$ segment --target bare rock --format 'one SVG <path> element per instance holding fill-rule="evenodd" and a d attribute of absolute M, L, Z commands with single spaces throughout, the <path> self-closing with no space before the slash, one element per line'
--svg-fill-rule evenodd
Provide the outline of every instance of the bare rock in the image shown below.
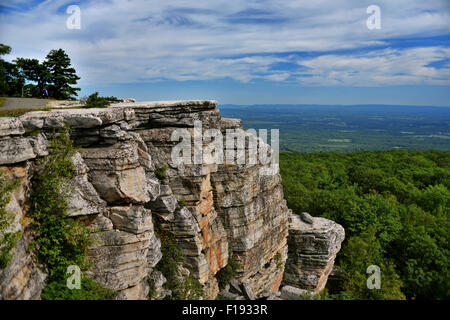
<path fill-rule="evenodd" d="M 234 279 L 231 279 L 229 283 L 230 287 L 230 292 L 235 293 L 242 296 L 243 292 L 241 288 L 241 285 L 238 280 Z"/>
<path fill-rule="evenodd" d="M 306 223 L 299 216 L 294 214 L 290 218 L 288 245 L 289 251 L 283 281 L 284 284 L 318 292 L 322 290 L 326 284 L 328 276 L 333 268 L 335 258 L 340 249 L 341 244 L 345 237 L 345 232 L 342 226 L 328 219 L 315 217 L 312 224 Z"/>
<path fill-rule="evenodd" d="M 312 216 L 308 213 L 304 212 L 303 211 L 300 215 L 301 220 L 306 223 L 311 224 L 313 224 L 314 221 Z"/>
<path fill-rule="evenodd" d="M 308 293 L 308 291 L 291 286 L 283 286 L 281 289 L 281 294 L 279 298 L 283 300 L 299 300 L 299 298 L 303 295 Z"/>
<path fill-rule="evenodd" d="M 8 139 L 0 139 L 0 165 L 5 164 L 13 164 L 22 162 L 28 160 L 33 159 L 37 156 L 34 152 L 33 148 L 28 139 L 20 137 L 11 137 Z"/>
<path fill-rule="evenodd" d="M 149 230 L 153 231 L 153 226 L 151 212 L 142 206 L 137 205 L 133 206 L 121 207 L 111 207 L 111 212 L 109 217 L 113 223 L 114 227 L 120 230 L 130 232 L 135 234 L 139 234 Z"/>
<path fill-rule="evenodd" d="M 249 300 L 256 300 L 256 298 L 249 284 L 247 283 L 242 283 L 241 287 L 245 297 Z"/>

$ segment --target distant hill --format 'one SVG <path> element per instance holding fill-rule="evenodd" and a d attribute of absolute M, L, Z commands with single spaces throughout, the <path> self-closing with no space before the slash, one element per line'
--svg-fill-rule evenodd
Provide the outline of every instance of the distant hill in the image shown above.
<path fill-rule="evenodd" d="M 370 105 L 354 105 L 350 106 L 338 105 L 333 106 L 325 105 L 253 105 L 249 106 L 237 105 L 218 105 L 223 117 L 241 118 L 245 128 L 263 129 L 280 129 L 280 147 L 281 151 L 302 152 L 335 151 L 345 152 L 363 150 L 415 149 L 420 150 L 434 149 L 446 151 L 450 151 L 450 107 Z"/>

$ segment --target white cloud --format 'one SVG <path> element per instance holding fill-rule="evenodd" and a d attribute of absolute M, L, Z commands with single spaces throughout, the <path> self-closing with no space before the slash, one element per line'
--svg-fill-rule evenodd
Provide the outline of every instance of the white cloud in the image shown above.
<path fill-rule="evenodd" d="M 434 84 L 447 83 L 449 78 L 448 70 L 425 67 L 431 62 L 450 57 L 447 48 L 384 49 L 356 55 L 351 50 L 386 44 L 390 39 L 397 38 L 446 35 L 450 29 L 449 6 L 447 0 L 421 1 L 399 1 L 377 0 L 382 10 L 382 30 L 371 31 L 366 28 L 366 9 L 373 1 L 345 1 L 251 0 L 247 1 L 227 0 L 168 1 L 164 0 L 95 0 L 81 3 L 81 30 L 66 29 L 65 7 L 73 3 L 69 0 L 54 0 L 45 2 L 27 11 L 4 13 L 0 15 L 0 41 L 13 47 L 11 58 L 18 56 L 43 58 L 50 49 L 63 47 L 69 54 L 84 83 L 116 83 L 167 79 L 180 80 L 206 80 L 229 77 L 244 82 L 260 79 L 275 81 L 289 81 L 296 77 L 305 85 L 353 84 L 358 85 L 429 83 Z M 271 64 L 294 61 L 311 69 L 306 71 L 272 69 Z M 292 52 L 314 52 L 317 57 L 305 59 L 294 58 L 285 55 Z M 337 50 L 347 50 L 351 53 L 329 54 Z M 14 0 L 14 4 L 24 5 L 22 0 Z"/>
<path fill-rule="evenodd" d="M 302 84 L 313 85 L 334 85 L 338 84 L 354 86 L 365 86 L 411 84 L 423 84 L 450 85 L 450 68 L 444 68 L 436 69 L 428 64 L 450 58 L 450 48 L 434 47 L 426 47 L 427 48 L 392 49 L 388 49 L 356 55 L 324 55 L 311 59 L 299 60 L 297 63 L 308 68 L 308 71 L 298 72 L 298 79 Z"/>

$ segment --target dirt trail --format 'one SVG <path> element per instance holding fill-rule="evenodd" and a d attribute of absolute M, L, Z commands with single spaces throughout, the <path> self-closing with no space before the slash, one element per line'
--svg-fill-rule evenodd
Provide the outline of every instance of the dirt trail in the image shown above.
<path fill-rule="evenodd" d="M 46 106 L 49 100 L 48 99 L 28 98 L 5 98 L 3 105 L 0 109 L 1 110 L 27 109 L 30 108 L 35 109 L 47 107 Z"/>

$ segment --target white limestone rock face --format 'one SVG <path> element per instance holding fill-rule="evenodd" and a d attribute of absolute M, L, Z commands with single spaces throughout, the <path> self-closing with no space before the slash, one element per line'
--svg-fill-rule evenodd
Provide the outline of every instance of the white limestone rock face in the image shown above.
<path fill-rule="evenodd" d="M 148 190 L 148 184 L 146 180 L 145 170 L 140 163 L 139 148 L 136 142 L 129 142 L 115 144 L 111 146 L 102 148 L 83 148 L 82 155 L 89 169 L 88 177 L 100 196 L 107 202 L 112 204 L 117 203 L 145 203 L 151 200 L 150 194 L 154 193 L 153 189 Z"/>
<path fill-rule="evenodd" d="M 288 244 L 289 250 L 283 282 L 284 284 L 315 292 L 319 292 L 324 288 L 329 275 L 333 268 L 335 258 L 341 247 L 341 244 L 345 237 L 345 232 L 342 226 L 330 220 L 323 218 L 307 216 L 307 219 L 298 215 L 292 214 L 290 216 Z M 304 220 L 313 221 L 311 223 Z"/>
<path fill-rule="evenodd" d="M 0 300 L 30 300 L 40 299 L 40 294 L 45 285 L 47 274 L 45 266 L 40 265 L 36 262 L 36 258 L 29 249 L 30 244 L 32 240 L 32 235 L 28 227 L 29 225 L 26 219 L 26 204 L 29 191 L 32 167 L 29 163 L 19 165 L 0 167 L 2 174 L 10 179 L 19 180 L 20 184 L 11 194 L 10 200 L 5 209 L 13 215 L 11 223 L 6 230 L 6 232 L 20 232 L 21 236 L 14 247 L 11 252 L 12 257 L 10 262 L 4 269 L 0 269 Z"/>
<path fill-rule="evenodd" d="M 283 286 L 280 291 L 280 299 L 283 300 L 299 300 L 299 298 L 303 295 L 308 294 L 308 291 L 306 290 L 297 288 L 292 286 L 286 286 Z"/>
<path fill-rule="evenodd" d="M 280 176 L 277 170 L 272 175 L 263 175 L 261 169 L 269 166 L 252 165 L 247 160 L 245 165 L 231 165 L 227 164 L 219 165 L 217 172 L 211 174 L 211 179 L 214 195 L 214 203 L 219 216 L 227 233 L 228 242 L 233 252 L 233 256 L 241 265 L 239 272 L 239 280 L 248 284 L 256 296 L 262 292 L 277 292 L 283 276 L 284 263 L 287 259 L 288 211 L 283 195 Z M 220 123 L 224 136 L 227 130 L 234 129 L 242 130 L 241 121 L 234 119 L 222 119 Z M 247 139 L 244 149 L 248 155 L 249 139 L 253 137 L 246 133 Z M 242 146 L 235 145 L 235 150 L 242 149 Z"/>
<path fill-rule="evenodd" d="M 22 123 L 19 119 L 15 118 L 0 118 L 0 137 L 9 136 L 19 135 L 23 135 L 25 132 Z"/>
<path fill-rule="evenodd" d="M 22 162 L 27 160 L 34 159 L 36 156 L 32 146 L 27 138 L 19 137 L 11 137 L 7 138 L 3 137 L 4 138 L 0 138 L 0 165 L 9 164 L 14 164 Z"/>
<path fill-rule="evenodd" d="M 203 130 L 218 129 L 225 136 L 227 130 L 242 130 L 242 120 L 221 118 L 216 101 L 175 101 L 139 102 L 125 100 L 102 109 L 64 109 L 30 112 L 18 118 L 0 118 L 0 163 L 22 180 L 22 187 L 12 197 L 8 207 L 15 215 L 14 230 L 23 231 L 24 235 L 17 245 L 11 265 L 6 270 L 0 270 L 0 299 L 38 299 L 45 284 L 46 273 L 44 267 L 36 265 L 26 249 L 33 236 L 21 222 L 25 216 L 31 178 L 36 172 L 38 161 L 49 154 L 48 140 L 67 123 L 71 124 L 73 141 L 83 149 L 72 158 L 75 168 L 75 176 L 67 183 L 69 216 L 87 225 L 94 231 L 95 244 L 89 251 L 89 259 L 94 265 L 87 274 L 104 286 L 119 292 L 117 299 L 146 299 L 152 284 L 157 300 L 171 294 L 163 285 L 165 277 L 154 269 L 162 257 L 161 242 L 155 231 L 154 220 L 159 230 L 169 232 L 183 253 L 180 270 L 180 277 L 188 274 L 202 284 L 206 297 L 214 299 L 219 291 L 216 275 L 233 258 L 241 264 L 236 281 L 240 291 L 237 299 L 252 299 L 267 291 L 268 298 L 279 299 L 276 295 L 283 279 L 288 252 L 289 212 L 284 199 L 278 167 L 271 171 L 268 165 L 250 164 L 248 160 L 249 139 L 257 139 L 250 133 L 245 133 L 248 141 L 242 146 L 235 145 L 235 150 L 245 150 L 246 164 L 177 164 L 172 162 L 171 153 L 178 141 L 170 141 L 176 129 L 184 129 L 193 134 L 195 121 L 201 121 Z M 289 237 L 289 257 L 284 282 L 297 286 L 301 283 L 317 289 L 323 286 L 331 263 L 343 238 L 343 229 L 314 217 L 310 224 L 305 216 L 306 221 L 292 222 Z"/>

